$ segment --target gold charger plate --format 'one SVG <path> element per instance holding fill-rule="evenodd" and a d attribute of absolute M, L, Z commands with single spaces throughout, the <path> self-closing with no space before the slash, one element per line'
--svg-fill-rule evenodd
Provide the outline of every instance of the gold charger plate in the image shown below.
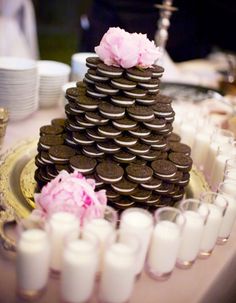
<path fill-rule="evenodd" d="M 30 213 L 34 207 L 34 198 L 33 198 L 36 186 L 36 183 L 34 179 L 34 174 L 36 167 L 34 163 L 34 158 L 37 152 L 37 140 L 33 140 L 29 141 L 24 141 L 15 148 L 11 150 L 4 156 L 0 169 L 0 192 L 2 192 L 2 200 L 6 207 L 9 207 L 13 209 L 18 217 L 25 217 L 30 214 Z M 193 166 L 191 173 L 190 182 L 187 187 L 186 196 L 191 197 L 198 198 L 201 192 L 209 190 L 209 187 L 202 173 Z"/>

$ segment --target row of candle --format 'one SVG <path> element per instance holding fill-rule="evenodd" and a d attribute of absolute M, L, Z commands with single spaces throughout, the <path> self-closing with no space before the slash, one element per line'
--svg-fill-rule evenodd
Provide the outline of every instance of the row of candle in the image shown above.
<path fill-rule="evenodd" d="M 85 223 L 82 229 L 77 219 L 73 214 L 61 212 L 53 214 L 46 224 L 46 229 L 30 228 L 21 231 L 17 247 L 17 273 L 18 289 L 21 296 L 34 297 L 41 293 L 47 283 L 49 267 L 54 275 L 61 273 L 61 294 L 64 301 L 69 302 L 84 302 L 90 298 L 93 292 L 96 277 L 100 277 L 98 287 L 98 296 L 102 302 L 121 303 L 127 301 L 131 294 L 136 277 L 142 273 L 144 266 L 150 277 L 160 280 L 167 279 L 171 274 L 175 266 L 182 268 L 190 268 L 198 256 L 203 257 L 209 256 L 212 252 L 216 243 L 221 244 L 226 242 L 232 229 L 236 216 L 236 191 L 231 181 L 226 181 L 219 185 L 218 192 L 203 193 L 200 199 L 186 199 L 180 203 L 179 208 L 165 207 L 157 210 L 154 215 L 145 210 L 137 208 L 130 208 L 123 212 L 120 219 L 119 230 L 116 229 L 117 221 L 117 214 L 112 208 L 107 207 L 104 218 L 97 218 Z"/>

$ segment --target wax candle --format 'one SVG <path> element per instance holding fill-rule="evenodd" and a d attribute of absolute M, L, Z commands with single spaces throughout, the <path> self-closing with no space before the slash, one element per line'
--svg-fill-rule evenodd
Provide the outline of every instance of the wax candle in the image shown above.
<path fill-rule="evenodd" d="M 147 263 L 150 271 L 154 273 L 155 276 L 160 277 L 164 274 L 169 274 L 173 269 L 176 262 L 178 250 L 180 242 L 180 228 L 176 223 L 164 220 L 156 224 L 152 236 L 149 250 L 148 254 Z"/>
<path fill-rule="evenodd" d="M 54 273 L 59 273 L 61 269 L 62 261 L 62 254 L 64 249 L 65 243 L 65 238 L 69 236 L 72 238 L 76 238 L 78 236 L 80 228 L 78 218 L 73 215 L 73 214 L 65 212 L 59 212 L 53 214 L 49 220 L 49 225 L 48 227 L 49 231 L 49 235 L 51 246 L 51 263 L 50 267 Z"/>
<path fill-rule="evenodd" d="M 137 236 L 140 242 L 140 246 L 137 258 L 136 267 L 136 274 L 138 274 L 142 271 L 144 264 L 151 236 L 151 235 L 153 228 L 153 218 L 151 214 L 147 211 L 142 209 L 136 208 L 132 208 L 125 210 L 122 214 L 120 224 L 120 229 L 132 233 Z"/>
<path fill-rule="evenodd" d="M 82 239 L 78 239 L 70 242 L 65 249 L 63 256 L 63 260 L 61 280 L 61 291 L 62 299 L 66 302 L 76 303 L 88 301 L 93 291 L 94 284 L 98 261 L 98 256 L 96 247 L 96 243 Z"/>
<path fill-rule="evenodd" d="M 201 240 L 203 232 L 204 226 L 204 220 L 202 216 L 198 213 L 194 211 L 190 210 L 187 210 L 183 212 L 186 220 L 184 228 L 183 227 L 182 237 L 178 254 L 178 259 L 177 264 L 179 267 L 184 266 L 188 266 L 192 264 L 195 260 L 199 252 Z"/>
<path fill-rule="evenodd" d="M 111 303 L 120 303 L 127 302 L 132 292 L 134 284 L 135 278 L 135 264 L 134 251 L 127 245 L 123 243 L 113 243 L 110 247 L 106 252 L 104 258 L 104 264 L 99 289 L 99 297 L 102 302 Z"/>
<path fill-rule="evenodd" d="M 16 269 L 17 283 L 18 291 L 21 296 L 26 297 L 34 297 L 38 295 L 45 287 L 47 283 L 48 277 L 50 257 L 50 250 L 48 238 L 46 232 L 42 230 L 36 229 L 30 229 L 23 232 L 20 237 L 17 247 Z"/>

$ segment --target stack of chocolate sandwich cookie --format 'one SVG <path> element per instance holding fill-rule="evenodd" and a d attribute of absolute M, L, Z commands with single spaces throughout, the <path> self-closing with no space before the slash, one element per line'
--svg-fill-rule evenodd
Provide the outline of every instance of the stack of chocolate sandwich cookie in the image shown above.
<path fill-rule="evenodd" d="M 95 178 L 97 187 L 106 189 L 109 204 L 118 209 L 124 209 L 131 206 L 145 207 L 151 210 L 164 205 L 172 205 L 183 197 L 185 188 L 189 181 L 189 172 L 192 166 L 192 161 L 190 157 L 190 147 L 180 142 L 180 137 L 172 132 L 172 125 L 175 114 L 171 106 L 172 98 L 159 94 L 159 83 L 164 70 L 157 65 L 144 69 L 134 67 L 127 69 L 106 65 L 97 57 L 88 57 L 87 62 L 88 70 L 83 81 L 77 83 L 77 87 L 67 89 L 66 96 L 68 103 L 65 108 L 67 120 L 54 119 L 51 126 L 45 126 L 41 128 L 36 161 L 38 168 L 35 175 L 37 182 L 41 186 L 51 180 L 63 169 L 70 171 L 77 170 L 89 178 Z"/>

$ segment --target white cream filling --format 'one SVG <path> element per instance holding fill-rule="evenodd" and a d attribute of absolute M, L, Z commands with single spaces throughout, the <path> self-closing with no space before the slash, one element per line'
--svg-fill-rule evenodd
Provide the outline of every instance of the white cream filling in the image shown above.
<path fill-rule="evenodd" d="M 105 81 L 109 80 L 109 78 L 96 75 L 90 74 L 89 75 L 90 77 L 95 80 Z"/>
<path fill-rule="evenodd" d="M 113 98 L 111 98 L 111 101 L 119 105 L 125 105 L 123 104 L 131 105 L 135 103 L 135 100 L 129 101 L 125 100 L 127 101 L 125 101 Z"/>
<path fill-rule="evenodd" d="M 166 189 L 158 189 L 158 187 L 155 191 L 159 193 L 166 193 L 170 190 Z"/>
<path fill-rule="evenodd" d="M 116 71 L 117 72 L 114 71 L 112 72 L 100 69 L 99 67 L 98 70 L 99 71 L 104 74 L 110 76 L 121 76 L 122 74 L 122 72 Z"/>
<path fill-rule="evenodd" d="M 93 168 L 88 169 L 84 169 L 75 167 L 74 166 L 70 164 L 71 168 L 76 171 L 83 173 L 89 172 L 94 170 L 93 169 Z"/>
<path fill-rule="evenodd" d="M 129 132 L 134 135 L 142 137 L 142 136 L 146 136 L 150 134 L 151 132 L 152 131 L 146 132 L 138 132 L 132 131 L 130 130 Z"/>
<path fill-rule="evenodd" d="M 154 88 L 158 88 L 158 84 L 144 83 L 139 83 L 139 85 L 145 88 L 150 88 L 150 89 Z"/>
<path fill-rule="evenodd" d="M 43 162 L 40 158 L 37 158 L 37 161 L 41 164 L 42 164 L 43 166 L 44 162 L 47 162 L 45 161 Z"/>
<path fill-rule="evenodd" d="M 119 151 L 120 149 L 120 147 L 110 148 L 103 147 L 98 144 L 97 143 L 97 147 L 99 147 L 102 151 L 111 152 Z"/>
<path fill-rule="evenodd" d="M 114 185 L 111 185 L 113 189 L 114 189 L 120 192 L 124 193 L 128 193 L 133 191 L 134 189 L 135 188 L 122 189 Z"/>
<path fill-rule="evenodd" d="M 97 139 L 100 140 L 98 139 L 102 140 L 107 138 L 101 136 L 97 136 L 93 134 L 88 133 L 88 135 L 94 139 Z"/>
<path fill-rule="evenodd" d="M 141 184 L 142 187 L 149 189 L 156 189 L 160 187 L 161 185 L 161 183 L 157 185 L 152 185 L 148 184 L 150 185 L 143 183 L 145 184 Z"/>
<path fill-rule="evenodd" d="M 69 123 L 69 126 L 77 130 L 85 129 L 83 127 L 72 124 Z"/>
<path fill-rule="evenodd" d="M 95 109 L 99 106 L 97 105 L 86 105 L 88 104 L 84 105 L 85 104 L 79 104 L 79 106 L 85 109 Z M 84 111 L 80 112 L 83 113 L 83 112 Z"/>
<path fill-rule="evenodd" d="M 103 119 L 99 120 L 94 118 L 88 117 L 85 113 L 85 116 L 87 119 L 88 120 L 91 122 L 98 123 L 106 123 L 110 120 L 108 119 Z"/>
<path fill-rule="evenodd" d="M 72 144 L 73 145 L 77 145 L 75 142 L 67 138 L 64 140 L 68 143 Z"/>
<path fill-rule="evenodd" d="M 107 132 L 103 130 L 98 129 L 99 133 L 100 133 L 106 136 L 110 136 L 111 134 L 111 132 Z M 117 131 L 116 133 L 114 132 L 112 132 L 112 136 L 117 136 L 121 134 L 121 131 Z"/>
<path fill-rule="evenodd" d="M 73 138 L 77 143 L 84 144 L 90 144 L 94 143 L 94 141 L 87 139 L 89 140 L 76 139 L 78 138 L 73 137 Z"/>
<path fill-rule="evenodd" d="M 144 92 L 140 93 L 136 93 L 131 91 L 124 91 L 125 94 L 129 96 L 135 97 L 139 96 L 137 97 L 143 97 L 147 94 Z"/>
<path fill-rule="evenodd" d="M 184 169 L 189 167 L 189 165 L 180 165 L 176 164 L 175 163 L 176 167 L 181 168 L 183 168 Z"/>
<path fill-rule="evenodd" d="M 150 180 L 151 177 L 144 177 L 146 178 L 142 177 L 144 178 L 136 177 L 135 177 L 131 175 L 129 175 L 129 178 L 135 181 L 142 182 L 144 182 Z"/>
<path fill-rule="evenodd" d="M 141 80 L 145 81 L 149 80 L 152 78 L 148 76 L 144 77 L 131 74 L 127 72 L 127 75 L 132 79 L 138 80 L 143 81 Z"/>
<path fill-rule="evenodd" d="M 114 179 L 104 177 L 100 175 L 99 174 L 99 178 L 106 182 L 117 182 L 121 180 L 122 178 L 122 176 L 121 176 L 117 178 L 112 178 Z"/>
<path fill-rule="evenodd" d="M 189 180 L 181 180 L 177 183 L 182 184 L 184 184 L 189 182 Z"/>
<path fill-rule="evenodd" d="M 149 100 L 145 99 L 147 100 L 143 99 L 144 100 L 140 99 L 136 99 L 137 102 L 144 104 L 150 104 L 154 103 L 155 100 L 153 99 L 154 100 Z"/>
<path fill-rule="evenodd" d="M 51 147 L 48 145 L 43 144 L 40 142 L 41 147 L 43 147 L 45 149 L 49 149 Z"/>
<path fill-rule="evenodd" d="M 109 93 L 117 93 L 120 91 L 117 89 L 111 89 L 113 88 L 107 89 L 102 87 L 102 88 L 96 85 L 95 84 L 96 89 L 100 91 L 100 92 Z"/>
<path fill-rule="evenodd" d="M 70 109 L 72 112 L 77 114 L 78 113 L 83 113 L 85 112 L 79 109 L 70 108 Z"/>
<path fill-rule="evenodd" d="M 112 124 L 117 127 L 119 127 L 126 130 L 129 129 L 131 129 L 137 125 L 137 123 L 130 125 L 123 124 L 119 124 L 119 122 L 112 121 Z"/>
<path fill-rule="evenodd" d="M 77 120 L 77 123 L 83 125 L 81 126 L 90 127 L 94 126 L 94 124 L 87 122 L 85 122 Z"/>
<path fill-rule="evenodd" d="M 114 86 L 115 85 L 120 88 L 127 89 L 135 88 L 136 86 L 136 84 L 129 84 L 131 85 L 127 84 L 122 84 L 113 80 L 111 80 L 111 82 Z"/>
<path fill-rule="evenodd" d="M 135 155 L 131 157 L 127 158 L 129 157 L 123 158 L 116 155 L 114 155 L 114 158 L 118 159 L 116 160 L 126 161 L 130 161 L 135 160 L 136 156 Z"/>
<path fill-rule="evenodd" d="M 96 83 L 94 81 L 90 79 L 85 76 L 84 79 L 85 81 L 91 84 L 92 84 Z"/>
<path fill-rule="evenodd" d="M 175 119 L 174 118 L 173 115 L 172 117 L 165 117 L 166 122 L 167 121 L 171 121 Z"/>
<path fill-rule="evenodd" d="M 172 114 L 172 112 L 159 112 L 154 110 L 154 112 L 156 115 L 163 116 L 168 116 Z"/>
<path fill-rule="evenodd" d="M 98 97 L 102 97 L 100 98 L 104 97 L 108 97 L 106 96 L 108 95 L 97 92 L 95 92 L 88 90 L 87 89 L 87 93 L 91 95 L 91 96 Z"/>
<path fill-rule="evenodd" d="M 149 89 L 147 90 L 151 93 L 157 93 L 159 90 L 159 88 L 154 88 L 153 89 Z"/>
<path fill-rule="evenodd" d="M 147 116 L 142 116 L 141 114 L 141 116 L 133 114 L 131 114 L 129 113 L 130 116 L 136 119 L 147 120 L 149 120 L 153 118 L 154 116 L 154 114 Z"/>
<path fill-rule="evenodd" d="M 116 138 L 117 139 L 114 139 L 115 142 L 123 146 L 131 146 L 137 143 L 137 140 L 132 141 L 128 142 L 120 141 L 120 140 Z"/>
<path fill-rule="evenodd" d="M 163 72 L 152 72 L 153 76 L 155 76 L 155 77 L 163 75 Z"/>
<path fill-rule="evenodd" d="M 139 154 L 146 153 L 149 151 L 149 148 L 145 150 L 138 150 L 140 149 L 136 150 L 136 149 L 132 147 L 128 147 L 129 150 L 131 151 Z"/>
<path fill-rule="evenodd" d="M 163 128 L 166 124 L 165 123 L 158 125 L 145 122 L 144 125 L 146 125 L 146 126 L 151 128 L 158 129 Z"/>
<path fill-rule="evenodd" d="M 132 198 L 136 200 L 141 201 L 148 199 L 150 195 L 149 195 L 145 197 L 140 197 L 132 195 L 131 196 Z"/>
<path fill-rule="evenodd" d="M 44 158 L 41 156 L 42 160 L 43 161 L 48 164 L 52 164 L 53 162 L 49 160 Z M 40 163 L 43 164 L 45 163 Z"/>
<path fill-rule="evenodd" d="M 100 157 L 98 156 L 102 156 L 105 154 L 102 152 L 98 151 L 95 153 L 88 151 L 84 149 L 83 150 L 83 151 L 86 155 L 91 156 L 95 156 Z"/>
<path fill-rule="evenodd" d="M 100 113 L 107 116 L 116 117 L 123 117 L 125 113 L 126 112 L 118 113 L 108 113 L 101 110 L 100 109 Z"/>
<path fill-rule="evenodd" d="M 167 144 L 166 143 L 160 144 L 156 143 L 155 145 L 155 143 L 150 145 L 155 148 L 161 148 L 166 146 Z"/>
<path fill-rule="evenodd" d="M 58 158 L 54 156 L 49 155 L 50 157 L 53 161 L 64 162 L 70 160 L 67 158 L 68 159 L 64 158 Z"/>
<path fill-rule="evenodd" d="M 153 158 L 153 161 L 156 157 L 156 156 L 142 155 L 140 155 L 140 157 L 146 160 L 152 160 Z"/>
<path fill-rule="evenodd" d="M 174 173 L 173 173 L 169 175 L 162 174 L 155 172 L 156 175 L 161 177 L 168 178 L 172 177 L 176 174 Z"/>

